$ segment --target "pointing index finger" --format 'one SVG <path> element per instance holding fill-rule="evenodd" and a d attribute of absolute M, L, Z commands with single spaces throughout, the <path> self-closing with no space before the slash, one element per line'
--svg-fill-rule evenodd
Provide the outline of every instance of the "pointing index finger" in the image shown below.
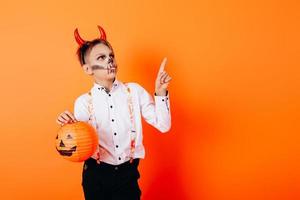
<path fill-rule="evenodd" d="M 164 71 L 165 66 L 167 61 L 167 58 L 165 57 L 162 62 L 160 66 L 159 73 L 159 74 Z"/>

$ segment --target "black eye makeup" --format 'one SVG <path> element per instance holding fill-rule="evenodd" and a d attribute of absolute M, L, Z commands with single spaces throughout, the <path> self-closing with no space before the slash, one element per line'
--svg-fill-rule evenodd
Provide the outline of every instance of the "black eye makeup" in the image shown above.
<path fill-rule="evenodd" d="M 105 59 L 106 56 L 104 55 L 100 55 L 102 56 L 98 56 L 97 59 L 98 60 L 100 59 L 98 58 Z"/>

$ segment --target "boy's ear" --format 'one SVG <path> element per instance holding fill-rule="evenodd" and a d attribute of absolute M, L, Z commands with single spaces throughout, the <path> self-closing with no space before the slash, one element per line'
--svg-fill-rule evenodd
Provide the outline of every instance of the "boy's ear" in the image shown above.
<path fill-rule="evenodd" d="M 93 72 L 90 65 L 87 63 L 82 66 L 85 73 L 89 75 L 93 75 Z"/>

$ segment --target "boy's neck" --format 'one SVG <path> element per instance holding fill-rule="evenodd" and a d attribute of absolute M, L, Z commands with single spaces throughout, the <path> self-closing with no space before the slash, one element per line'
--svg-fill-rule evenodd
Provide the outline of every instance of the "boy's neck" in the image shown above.
<path fill-rule="evenodd" d="M 105 87 L 105 88 L 108 92 L 111 91 L 113 83 L 115 79 L 115 78 L 111 80 L 95 80 L 96 83 L 104 87 Z"/>

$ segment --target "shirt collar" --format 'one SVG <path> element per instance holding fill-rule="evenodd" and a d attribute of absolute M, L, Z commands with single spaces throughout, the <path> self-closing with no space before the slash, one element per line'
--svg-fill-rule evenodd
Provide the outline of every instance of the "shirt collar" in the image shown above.
<path fill-rule="evenodd" d="M 94 87 L 96 90 L 100 90 L 103 91 L 101 90 L 105 91 L 105 87 L 95 82 L 94 83 Z M 113 83 L 112 90 L 110 91 L 112 91 L 120 85 L 120 81 L 119 81 L 115 78 Z"/>

